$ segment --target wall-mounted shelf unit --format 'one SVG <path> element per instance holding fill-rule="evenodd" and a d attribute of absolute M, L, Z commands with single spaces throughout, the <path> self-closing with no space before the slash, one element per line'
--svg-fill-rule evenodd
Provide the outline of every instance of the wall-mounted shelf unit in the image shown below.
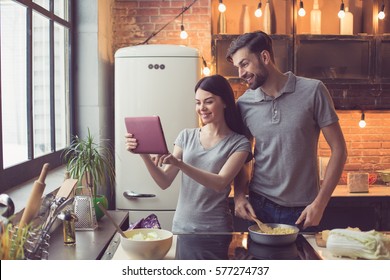
<path fill-rule="evenodd" d="M 337 0 L 320 0 L 320 9 L 323 9 L 322 24 L 322 29 L 326 34 L 313 35 L 308 33 L 310 11 L 313 6 L 313 0 L 305 0 L 306 19 L 297 16 L 299 1 L 295 0 L 270 0 L 272 11 L 271 15 L 273 27 L 271 34 L 274 43 L 275 61 L 281 72 L 292 71 L 298 75 L 322 80 L 328 87 L 332 95 L 337 109 L 355 109 L 359 107 L 366 110 L 371 109 L 390 109 L 390 32 L 390 11 L 384 21 L 379 21 L 376 16 L 382 1 L 355 0 L 345 1 L 354 15 L 354 30 L 353 35 L 340 35 L 337 14 L 341 2 Z M 239 80 L 237 69 L 225 60 L 226 52 L 232 40 L 238 37 L 240 27 L 239 22 L 243 18 L 239 8 L 248 1 L 241 1 L 223 0 L 227 7 L 233 8 L 227 20 L 228 27 L 226 31 L 234 30 L 236 34 L 214 34 L 212 40 L 212 55 L 214 59 L 216 72 L 228 78 L 233 82 Z M 253 29 L 255 19 L 254 15 L 250 17 L 252 30 L 261 30 L 262 25 L 260 20 L 257 29 Z M 213 0 L 213 11 L 216 4 L 217 0 Z M 229 23 L 234 26 L 229 28 Z M 213 18 L 217 19 L 215 13 Z M 256 7 L 252 7 L 253 12 Z M 229 22 L 229 17 L 233 18 Z M 213 26 L 217 23 L 213 21 Z"/>

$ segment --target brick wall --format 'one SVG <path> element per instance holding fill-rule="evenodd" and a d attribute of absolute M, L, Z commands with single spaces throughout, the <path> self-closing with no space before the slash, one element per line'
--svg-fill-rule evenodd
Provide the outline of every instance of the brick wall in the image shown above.
<path fill-rule="evenodd" d="M 117 0 L 114 5 L 113 12 L 114 51 L 122 47 L 139 44 L 145 41 L 148 37 L 177 16 L 182 10 L 184 6 L 189 6 L 194 0 L 168 0 L 164 1 L 152 0 L 130 0 L 124 1 Z M 179 37 L 180 36 L 182 17 L 177 18 L 152 39 L 148 42 L 151 44 L 178 44 L 196 48 L 207 61 L 211 61 L 211 0 L 198 0 L 193 6 L 184 13 L 183 22 L 184 27 L 188 34 L 188 38 L 184 40 Z"/>
<path fill-rule="evenodd" d="M 358 124 L 361 117 L 361 111 L 347 111 L 339 110 L 338 113 L 340 119 L 340 123 L 346 140 L 348 152 L 348 157 L 345 169 L 348 171 L 363 170 L 371 172 L 377 170 L 390 168 L 390 111 L 371 111 L 365 112 L 366 128 L 360 128 Z M 329 148 L 323 136 L 321 135 L 319 143 L 319 156 L 329 156 L 330 152 Z"/>
<path fill-rule="evenodd" d="M 365 118 L 368 126 L 361 128 L 357 125 L 360 119 L 360 111 L 347 111 L 341 110 L 337 112 L 340 118 L 340 123 L 346 139 L 349 156 L 345 167 L 346 171 L 361 170 L 369 171 L 381 169 L 390 168 L 390 111 L 373 111 L 365 112 Z M 113 11 L 114 51 L 122 47 L 134 45 L 141 43 L 152 34 L 181 12 L 183 5 L 190 5 L 193 0 L 167 0 L 163 1 L 149 0 L 117 0 L 114 4 Z M 159 34 L 149 41 L 150 44 L 179 44 L 197 48 L 207 61 L 211 61 L 211 28 L 212 0 L 198 0 L 184 15 L 184 26 L 189 35 L 188 39 L 182 40 L 179 36 L 180 32 L 181 18 L 176 19 Z M 330 150 L 321 134 L 319 145 L 319 155 L 325 157 L 330 155 Z M 232 86 L 237 97 L 245 91 L 246 86 L 238 83 Z"/>

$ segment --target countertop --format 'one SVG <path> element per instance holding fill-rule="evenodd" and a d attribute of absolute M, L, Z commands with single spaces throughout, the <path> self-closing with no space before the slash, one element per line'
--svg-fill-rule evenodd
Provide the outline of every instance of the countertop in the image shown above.
<path fill-rule="evenodd" d="M 164 260 L 320 260 L 321 258 L 306 239 L 304 235 L 299 235 L 295 243 L 284 246 L 270 246 L 254 243 L 250 238 L 247 232 L 233 232 L 235 233 L 205 234 L 186 234 L 174 235 L 172 245 Z M 116 235 L 112 241 L 118 245 L 113 254 L 112 260 L 126 260 L 130 259 L 120 245 L 119 235 Z"/>
<path fill-rule="evenodd" d="M 338 185 L 332 194 L 332 197 L 384 197 L 382 196 L 390 197 L 390 186 L 384 185 L 370 185 L 368 191 L 369 192 L 366 192 L 350 193 L 348 188 L 347 185 Z"/>
<path fill-rule="evenodd" d="M 319 247 L 316 242 L 315 234 L 309 233 L 305 233 L 298 235 L 297 241 L 291 245 L 281 246 L 269 246 L 257 244 L 251 241 L 247 232 L 240 233 L 236 232 L 231 234 L 200 234 L 174 235 L 172 245 L 164 260 L 204 260 L 208 259 L 245 260 L 335 260 L 351 260 L 350 258 L 333 256 L 325 247 Z M 113 240 L 117 240 L 117 249 L 112 255 L 112 260 L 128 260 L 129 258 L 120 245 L 119 235 L 116 235 Z"/>
<path fill-rule="evenodd" d="M 105 216 L 100 220 L 98 222 L 98 228 L 94 230 L 76 230 L 76 244 L 73 246 L 66 246 L 63 241 L 62 224 L 51 234 L 49 250 L 49 260 L 93 260 L 101 259 L 107 247 L 116 233 L 116 229 L 109 219 Z M 122 229 L 127 229 L 129 225 L 129 211 L 109 211 L 109 213 L 117 224 L 121 226 Z"/>
<path fill-rule="evenodd" d="M 348 188 L 347 185 L 337 185 L 333 193 L 332 192 L 332 197 L 390 197 L 390 186 L 386 185 L 370 185 L 369 188 L 368 192 L 366 192 L 350 193 Z M 234 188 L 232 188 L 231 192 L 228 196 L 232 198 L 234 197 Z"/>

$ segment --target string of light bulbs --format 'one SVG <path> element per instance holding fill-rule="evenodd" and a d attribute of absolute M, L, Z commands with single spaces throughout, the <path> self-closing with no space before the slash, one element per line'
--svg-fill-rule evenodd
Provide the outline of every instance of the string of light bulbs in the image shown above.
<path fill-rule="evenodd" d="M 209 76 L 211 73 L 211 71 L 207 64 L 207 63 L 203 56 L 202 55 L 203 67 L 202 73 L 206 76 Z"/>
<path fill-rule="evenodd" d="M 154 37 L 167 27 L 170 24 L 175 20 L 181 16 L 199 0 L 194 0 L 187 6 L 183 7 L 182 11 L 177 15 L 169 21 L 159 29 L 151 34 L 146 40 L 136 45 L 141 45 L 146 44 Z M 181 28 L 181 34 L 184 30 L 183 19 L 182 17 Z"/>
<path fill-rule="evenodd" d="M 183 22 L 184 16 L 184 12 L 182 14 L 181 24 L 181 28 L 180 37 L 182 39 L 186 39 L 188 38 L 188 34 L 185 30 Z M 183 9 L 184 10 L 184 6 Z"/>
<path fill-rule="evenodd" d="M 255 16 L 259 18 L 260 17 L 262 16 L 262 12 L 261 7 L 262 7 L 262 3 L 263 2 L 259 1 L 257 8 L 255 11 Z"/>
<path fill-rule="evenodd" d="M 385 7 L 384 0 L 383 0 L 379 10 L 377 16 L 379 20 L 383 20 L 385 17 Z M 345 17 L 345 5 L 343 1 L 344 0 L 341 0 L 339 12 L 338 10 L 338 17 L 341 19 Z M 305 12 L 303 0 L 300 0 L 299 3 L 298 15 L 302 17 L 306 15 L 306 10 Z M 258 7 L 255 12 L 256 17 L 260 17 L 262 16 L 261 5 L 261 0 L 258 5 Z"/>
<path fill-rule="evenodd" d="M 226 10 L 226 6 L 223 2 L 223 0 L 219 0 L 219 3 L 218 8 L 219 12 L 224 13 Z"/>
<path fill-rule="evenodd" d="M 385 11 L 385 5 L 383 0 L 380 8 L 380 9 L 378 13 L 378 18 L 379 20 L 383 20 L 385 18 L 385 14 L 384 9 Z"/>
<path fill-rule="evenodd" d="M 299 6 L 298 15 L 302 17 L 306 15 L 306 10 L 305 12 L 303 1 L 301 0 L 299 4 Z"/>
<path fill-rule="evenodd" d="M 361 112 L 361 118 L 359 122 L 359 127 L 362 128 L 366 127 L 365 114 L 363 110 Z"/>

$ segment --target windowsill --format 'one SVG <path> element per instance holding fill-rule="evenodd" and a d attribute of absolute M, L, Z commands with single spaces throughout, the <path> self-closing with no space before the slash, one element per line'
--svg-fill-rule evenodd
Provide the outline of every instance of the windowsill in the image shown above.
<path fill-rule="evenodd" d="M 37 177 L 30 180 L 13 188 L 12 188 L 5 192 L 7 194 L 11 197 L 15 207 L 15 213 L 19 212 L 24 209 L 26 205 L 31 192 L 31 190 L 35 180 L 37 180 L 39 175 Z M 61 166 L 49 171 L 45 180 L 46 187 L 42 196 L 43 196 L 59 188 L 64 180 L 65 170 L 65 166 Z"/>

